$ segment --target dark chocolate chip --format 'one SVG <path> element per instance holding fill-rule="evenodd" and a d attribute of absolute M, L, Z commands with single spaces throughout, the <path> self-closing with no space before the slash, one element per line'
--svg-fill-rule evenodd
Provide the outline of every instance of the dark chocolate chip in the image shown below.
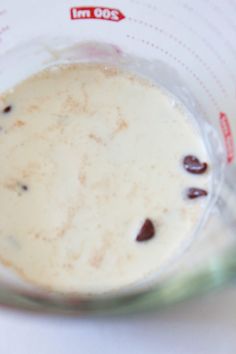
<path fill-rule="evenodd" d="M 151 220 L 150 219 L 146 219 L 141 228 L 136 238 L 136 241 L 140 241 L 139 242 L 148 240 L 154 237 L 155 233 L 155 229 L 153 224 Z"/>
<path fill-rule="evenodd" d="M 27 190 L 29 189 L 27 185 L 23 184 L 22 186 L 21 184 L 21 189 L 25 191 L 29 191 Z"/>
<path fill-rule="evenodd" d="M 2 112 L 6 114 L 11 112 L 12 108 L 12 107 L 13 106 L 9 105 L 5 107 Z"/>
<path fill-rule="evenodd" d="M 198 158 L 194 156 L 190 155 L 189 155 L 184 158 L 183 163 L 185 170 L 191 173 L 196 174 L 202 174 L 207 170 L 208 166 L 209 165 L 205 162 L 200 162 Z"/>
<path fill-rule="evenodd" d="M 187 195 L 189 199 L 194 199 L 199 197 L 203 197 L 208 195 L 208 192 L 205 190 L 198 188 L 189 188 L 187 192 Z"/>

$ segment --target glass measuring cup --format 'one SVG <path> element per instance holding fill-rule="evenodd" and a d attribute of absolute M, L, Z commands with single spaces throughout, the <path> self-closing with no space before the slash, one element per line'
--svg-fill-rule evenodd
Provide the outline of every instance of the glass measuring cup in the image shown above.
<path fill-rule="evenodd" d="M 184 257 L 156 284 L 151 287 L 130 293 L 92 298 L 67 297 L 26 288 L 2 274 L 1 280 L 0 303 L 8 305 L 41 311 L 86 312 L 96 312 L 136 310 L 140 308 L 156 307 L 179 300 L 225 282 L 234 277 L 236 264 L 234 247 L 235 211 L 235 188 L 233 183 L 235 174 L 234 151 L 234 137 L 236 133 L 236 126 L 234 122 L 235 106 L 235 66 L 236 47 L 233 40 L 235 30 L 234 19 L 236 4 L 232 1 L 225 2 L 224 9 L 210 1 L 194 4 L 187 0 L 177 4 L 172 0 L 164 3 L 155 1 L 114 1 L 94 2 L 92 7 L 68 1 L 35 2 L 25 0 L 18 4 L 10 0 L 2 2 L 0 10 L 0 32 L 1 36 L 0 49 L 0 92 L 9 87 L 17 81 L 44 66 L 63 61 L 72 61 L 78 59 L 84 61 L 94 59 L 122 65 L 149 77 L 157 75 L 160 83 L 166 87 L 188 107 L 194 115 L 200 117 L 206 140 L 210 143 L 217 174 L 214 181 L 215 198 L 217 203 L 201 233 Z M 129 55 L 138 58 L 135 69 L 130 63 Z M 210 17 L 201 14 L 210 13 Z M 214 127 L 213 131 L 205 127 Z"/>

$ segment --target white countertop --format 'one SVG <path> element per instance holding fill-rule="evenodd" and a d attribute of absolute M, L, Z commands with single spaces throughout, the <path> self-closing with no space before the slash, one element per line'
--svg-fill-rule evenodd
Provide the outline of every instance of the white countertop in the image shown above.
<path fill-rule="evenodd" d="M 186 354 L 236 354 L 236 288 L 232 287 L 218 293 L 208 295 L 176 306 L 162 312 L 128 318 L 121 317 L 105 318 L 74 318 L 48 317 L 10 312 L 6 310 L 0 310 L 0 354 L 90 354 L 115 354 L 119 353 L 126 354 Z"/>

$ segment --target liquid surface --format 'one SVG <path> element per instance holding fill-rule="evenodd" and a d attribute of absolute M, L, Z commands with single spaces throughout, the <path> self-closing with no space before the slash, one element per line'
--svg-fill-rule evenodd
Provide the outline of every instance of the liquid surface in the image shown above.
<path fill-rule="evenodd" d="M 182 161 L 186 155 L 197 156 L 200 161 L 208 161 L 208 155 L 195 123 L 159 88 L 145 80 L 112 68 L 107 68 L 97 65 L 75 64 L 46 70 L 22 82 L 11 91 L 0 95 L 0 259 L 3 264 L 11 268 L 26 280 L 45 288 L 60 291 L 97 294 L 106 291 L 111 291 L 138 283 L 151 275 L 158 274 L 169 264 L 191 238 L 207 203 L 208 197 L 204 196 L 191 200 L 185 196 L 187 188 L 198 188 L 209 189 L 209 172 L 199 176 L 185 171 Z M 150 219 L 156 234 L 150 239 L 139 243 L 136 239 L 146 219 Z"/>

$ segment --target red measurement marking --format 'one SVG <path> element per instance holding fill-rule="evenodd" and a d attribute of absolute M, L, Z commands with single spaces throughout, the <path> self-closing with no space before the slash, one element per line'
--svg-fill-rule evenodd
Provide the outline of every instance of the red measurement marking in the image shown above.
<path fill-rule="evenodd" d="M 118 22 L 124 19 L 125 17 L 121 11 L 117 9 L 104 7 L 72 7 L 70 10 L 70 16 L 71 20 L 93 19 L 104 20 L 116 22 Z"/>
<path fill-rule="evenodd" d="M 229 120 L 226 114 L 227 113 L 220 112 L 220 124 L 224 137 L 226 150 L 227 156 L 227 161 L 229 164 L 233 162 L 234 158 L 234 143 L 232 131 L 231 129 Z"/>

